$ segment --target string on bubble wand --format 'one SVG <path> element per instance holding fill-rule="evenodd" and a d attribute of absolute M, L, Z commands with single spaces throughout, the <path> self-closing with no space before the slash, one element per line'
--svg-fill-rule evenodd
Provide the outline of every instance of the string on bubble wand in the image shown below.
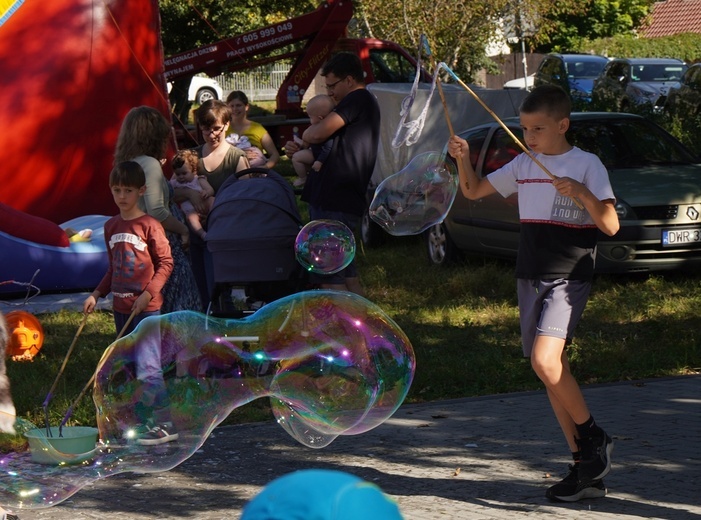
<path fill-rule="evenodd" d="M 435 78 L 435 83 L 439 93 L 444 110 L 444 114 L 451 138 L 455 135 L 452 124 L 450 119 L 448 106 L 444 95 L 439 74 L 440 72 L 440 66 L 436 66 L 435 58 L 431 50 L 427 39 L 425 35 L 421 35 L 421 42 L 423 47 L 430 59 Z M 461 178 L 467 179 L 466 178 L 462 161 L 456 161 L 459 173 L 462 173 Z M 465 180 L 467 188 L 469 189 L 469 184 Z"/>
<path fill-rule="evenodd" d="M 402 107 L 400 113 L 400 120 L 392 143 L 393 147 L 398 148 L 404 144 L 410 146 L 416 143 L 422 133 L 428 111 L 433 94 L 437 89 L 443 106 L 444 114 L 451 138 L 455 133 L 450 118 L 447 104 L 439 76 L 442 62 L 437 65 L 426 36 L 421 34 L 417 57 L 417 64 L 415 77 L 410 94 L 402 102 Z M 414 120 L 406 121 L 415 100 L 421 74 L 422 59 L 421 61 L 422 50 L 430 61 L 433 72 L 431 87 L 426 101 L 418 118 Z M 456 161 L 460 172 L 464 167 L 460 161 Z"/>
<path fill-rule="evenodd" d="M 435 91 L 437 75 L 435 70 L 428 96 L 424 106 L 418 118 L 407 122 L 407 120 L 416 97 L 421 76 L 422 63 L 421 56 L 423 45 L 419 45 L 415 78 L 410 93 L 402 101 L 400 112 L 400 120 L 392 142 L 392 147 L 398 148 L 404 145 L 411 146 L 417 142 L 422 132 L 427 114 L 430 101 Z"/>

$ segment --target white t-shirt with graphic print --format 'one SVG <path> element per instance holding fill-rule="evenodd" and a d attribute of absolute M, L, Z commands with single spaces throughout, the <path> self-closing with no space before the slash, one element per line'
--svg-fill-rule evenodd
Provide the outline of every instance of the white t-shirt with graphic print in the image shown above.
<path fill-rule="evenodd" d="M 598 231 L 588 211 L 579 209 L 571 198 L 560 195 L 552 185 L 552 179 L 527 154 L 523 153 L 487 177 L 498 193 L 505 197 L 517 192 L 521 227 L 520 240 L 516 277 L 532 279 L 554 279 L 559 278 L 590 279 L 593 273 L 596 242 Z M 569 177 L 582 183 L 600 200 L 615 199 L 607 170 L 596 155 L 574 147 L 567 152 L 559 155 L 534 154 L 536 158 L 556 177 Z"/>

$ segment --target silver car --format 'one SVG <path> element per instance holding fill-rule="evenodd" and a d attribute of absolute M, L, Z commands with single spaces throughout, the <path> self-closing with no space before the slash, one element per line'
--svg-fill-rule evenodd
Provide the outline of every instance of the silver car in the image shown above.
<path fill-rule="evenodd" d="M 596 271 L 622 273 L 701 267 L 701 162 L 678 141 L 659 126 L 639 116 L 630 114 L 589 112 L 572 114 L 568 139 L 574 145 L 598 155 L 608 170 L 616 198 L 616 208 L 621 224 L 619 232 L 611 238 L 601 234 L 596 259 Z M 516 257 L 520 228 L 516 195 L 504 199 L 498 193 L 478 200 L 467 200 L 459 191 L 446 220 L 423 233 L 430 262 L 435 265 L 447 264 L 459 257 L 461 250 L 501 257 Z M 477 126 L 459 134 L 469 142 L 472 163 L 479 177 L 485 177 L 514 158 L 521 150 L 497 122 Z M 521 139 L 522 134 L 517 117 L 503 120 L 511 131 Z"/>
<path fill-rule="evenodd" d="M 656 112 L 661 111 L 671 88 L 678 88 L 680 79 L 688 67 L 683 61 L 677 59 L 657 58 L 617 58 L 609 62 L 595 81 L 592 90 L 592 102 L 596 108 L 615 111 L 626 112 L 637 106 L 646 105 Z"/>

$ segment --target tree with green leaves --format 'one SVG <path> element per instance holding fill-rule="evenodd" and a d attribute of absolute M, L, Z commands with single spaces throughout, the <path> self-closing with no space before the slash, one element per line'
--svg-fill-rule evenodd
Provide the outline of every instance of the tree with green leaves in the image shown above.
<path fill-rule="evenodd" d="M 353 37 L 373 37 L 395 41 L 411 51 L 417 51 L 421 35 L 425 34 L 436 62 L 445 62 L 464 82 L 473 81 L 479 70 L 494 66 L 485 53 L 488 44 L 497 36 L 496 29 L 507 5 L 507 0 L 478 0 L 474 1 L 462 0 L 358 0 L 355 4 L 356 23 L 352 27 Z"/>
<path fill-rule="evenodd" d="M 583 41 L 610 37 L 616 35 L 634 35 L 636 29 L 642 25 L 650 13 L 654 0 L 620 0 L 616 1 L 604 0 L 523 0 L 530 6 L 529 8 L 539 14 L 538 30 L 530 41 L 532 52 L 566 52 L 581 48 Z"/>
<path fill-rule="evenodd" d="M 200 47 L 223 39 L 296 16 L 313 10 L 317 5 L 310 0 L 159 0 L 159 9 L 161 20 L 161 34 L 165 57 Z M 180 120 L 186 121 L 190 107 L 187 95 L 191 77 L 183 77 L 176 81 L 170 95 L 170 101 L 174 112 Z"/>
<path fill-rule="evenodd" d="M 166 56 L 179 53 L 218 41 L 229 37 L 306 13 L 316 8 L 317 3 L 310 0 L 159 0 L 164 52 Z"/>

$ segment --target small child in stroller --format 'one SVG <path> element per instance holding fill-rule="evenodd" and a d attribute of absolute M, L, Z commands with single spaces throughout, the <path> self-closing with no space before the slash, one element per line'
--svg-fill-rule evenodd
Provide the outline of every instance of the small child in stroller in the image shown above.
<path fill-rule="evenodd" d="M 208 313 L 215 315 L 233 317 L 255 312 L 260 306 L 303 289 L 305 285 L 306 273 L 295 258 L 294 243 L 302 223 L 293 189 L 289 182 L 275 171 L 264 168 L 251 168 L 237 173 L 226 181 L 219 190 L 214 204 L 208 218 L 207 247 L 212 254 L 215 289 Z"/>

